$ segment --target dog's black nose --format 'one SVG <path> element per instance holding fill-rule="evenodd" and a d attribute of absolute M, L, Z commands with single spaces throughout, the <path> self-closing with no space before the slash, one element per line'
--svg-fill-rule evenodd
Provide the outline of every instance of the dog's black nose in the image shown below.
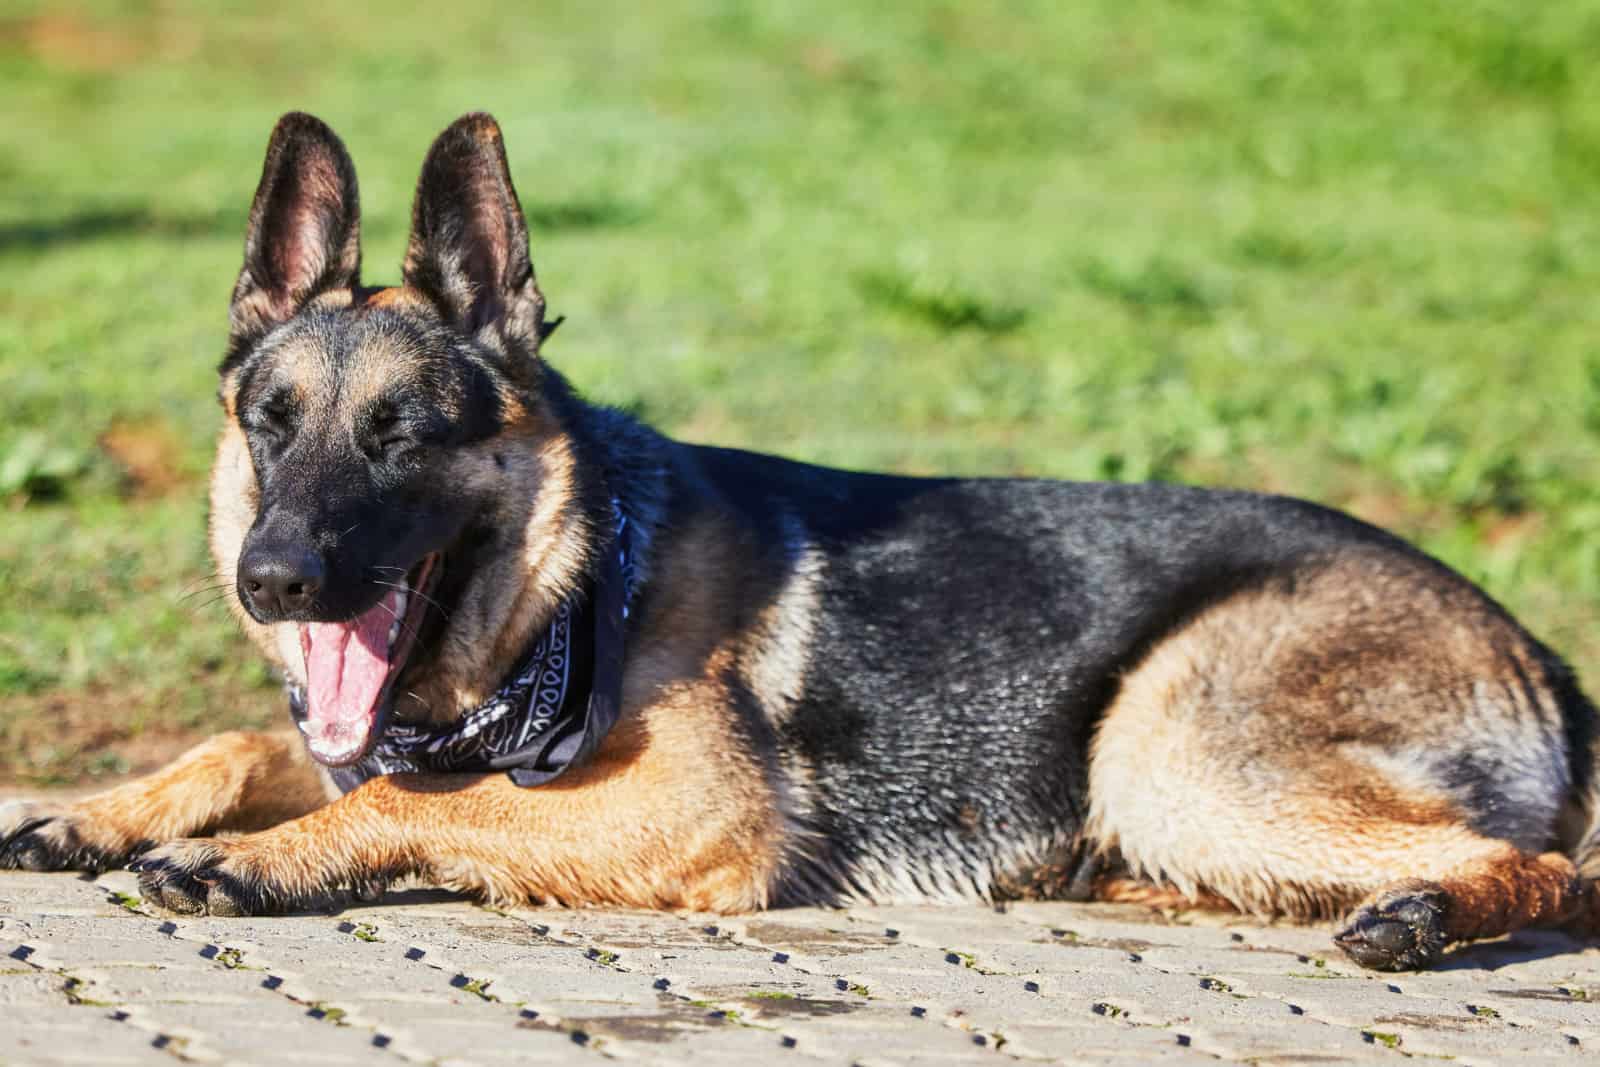
<path fill-rule="evenodd" d="M 325 576 L 324 564 L 315 553 L 301 549 L 258 545 L 247 550 L 241 557 L 238 570 L 238 591 L 244 603 L 260 621 L 276 621 L 303 613 L 311 608 L 322 587 Z"/>

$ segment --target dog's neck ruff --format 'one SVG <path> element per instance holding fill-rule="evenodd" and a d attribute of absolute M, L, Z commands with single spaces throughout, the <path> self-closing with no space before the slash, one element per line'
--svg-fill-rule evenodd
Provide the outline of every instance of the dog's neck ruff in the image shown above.
<path fill-rule="evenodd" d="M 345 793 L 373 777 L 404 772 L 460 773 L 505 771 L 515 784 L 525 787 L 542 785 L 591 757 L 619 717 L 624 630 L 637 575 L 630 527 L 614 500 L 615 534 L 603 550 L 598 573 L 590 589 L 563 602 L 518 669 L 491 698 L 444 725 L 388 724 L 370 753 L 354 765 L 329 769 L 333 781 Z M 291 715 L 297 723 L 305 718 L 304 691 L 291 683 L 288 688 Z"/>

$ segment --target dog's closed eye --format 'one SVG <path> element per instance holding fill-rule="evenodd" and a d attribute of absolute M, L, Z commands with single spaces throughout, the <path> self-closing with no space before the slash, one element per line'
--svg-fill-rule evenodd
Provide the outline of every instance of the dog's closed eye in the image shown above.
<path fill-rule="evenodd" d="M 246 429 L 276 443 L 286 440 L 293 432 L 299 417 L 299 409 L 291 394 L 281 391 L 271 395 L 263 402 L 248 411 L 242 420 Z"/>
<path fill-rule="evenodd" d="M 392 454 L 415 443 L 411 428 L 397 408 L 386 404 L 374 408 L 367 417 L 365 428 L 365 449 L 372 458 Z"/>

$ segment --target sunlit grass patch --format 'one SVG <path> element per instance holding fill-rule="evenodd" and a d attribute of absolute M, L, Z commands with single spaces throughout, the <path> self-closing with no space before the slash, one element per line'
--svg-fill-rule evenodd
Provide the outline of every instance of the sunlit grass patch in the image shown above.
<path fill-rule="evenodd" d="M 272 120 L 292 106 L 321 114 L 346 137 L 360 171 L 367 280 L 394 281 L 409 222 L 412 186 L 429 138 L 462 111 L 488 108 L 502 121 L 551 313 L 569 316 L 548 357 L 594 398 L 631 407 L 674 434 L 830 463 L 913 472 L 1199 481 L 1308 495 L 1398 530 L 1487 586 L 1593 679 L 1600 677 L 1600 129 L 1600 3 L 1353 3 L 1332 14 L 1305 3 L 924 5 L 639 5 L 454 3 L 447 20 L 398 17 L 387 7 L 293 3 L 258 14 L 184 1 L 155 7 L 25 0 L 0 17 L 0 279 L 0 777 L 53 781 L 138 767 L 194 734 L 281 715 L 275 686 L 234 631 L 204 552 L 204 474 L 219 418 L 214 379 L 248 203 Z"/>

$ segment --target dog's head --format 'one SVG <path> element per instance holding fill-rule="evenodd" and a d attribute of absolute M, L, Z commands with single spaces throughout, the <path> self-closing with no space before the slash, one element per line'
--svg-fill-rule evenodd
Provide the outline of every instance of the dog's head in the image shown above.
<path fill-rule="evenodd" d="M 562 538 L 571 462 L 542 385 L 538 347 L 550 329 L 529 256 L 526 226 L 510 177 L 499 128 L 487 114 L 465 115 L 435 140 L 419 177 L 401 287 L 372 289 L 360 284 L 359 203 L 354 168 L 343 145 L 327 126 L 306 114 L 289 114 L 275 127 L 249 217 L 244 264 L 233 293 L 220 395 L 227 417 L 213 478 L 212 546 L 220 571 L 235 581 L 238 612 L 247 629 L 307 691 L 305 730 L 313 756 L 332 766 L 352 762 L 367 753 L 395 700 L 415 702 L 414 712 L 446 716 L 499 676 L 495 667 L 516 649 L 542 604 L 526 577 Z"/>

